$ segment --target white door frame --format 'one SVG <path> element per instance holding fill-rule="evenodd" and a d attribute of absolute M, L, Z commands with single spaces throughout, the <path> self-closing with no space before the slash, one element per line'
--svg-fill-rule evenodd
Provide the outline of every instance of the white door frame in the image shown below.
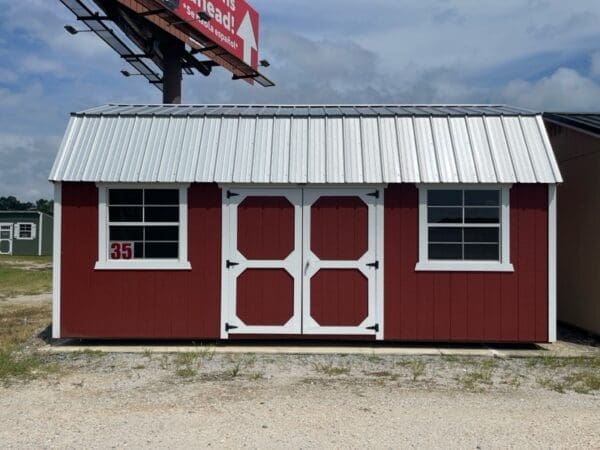
<path fill-rule="evenodd" d="M 332 335 L 374 335 L 379 339 L 383 339 L 383 297 L 382 293 L 383 257 L 382 248 L 379 241 L 383 241 L 383 189 L 379 187 L 374 188 L 340 187 L 336 188 L 305 188 L 303 199 L 303 305 L 303 334 Z M 368 206 L 368 249 L 358 260 L 321 260 L 311 251 L 311 207 L 321 197 L 342 197 L 359 197 Z M 368 315 L 362 323 L 356 326 L 321 326 L 312 318 L 310 312 L 311 300 L 310 296 L 311 278 L 321 269 L 353 269 L 358 270 L 368 279 Z"/>
<path fill-rule="evenodd" d="M 221 338 L 226 339 L 232 334 L 277 334 L 374 335 L 378 340 L 382 340 L 384 335 L 383 249 L 384 231 L 384 185 L 368 185 L 333 187 L 327 186 L 309 187 L 299 186 L 295 187 L 285 186 L 252 187 L 247 185 L 222 185 L 222 265 L 221 288 Z M 310 251 L 310 207 L 318 198 L 325 196 L 359 196 L 369 207 L 369 249 L 358 261 L 321 261 Z M 295 244 L 294 251 L 283 261 L 249 261 L 237 250 L 237 207 L 247 196 L 287 197 L 295 208 Z M 358 268 L 369 280 L 369 317 L 358 327 L 320 327 L 310 316 L 310 302 L 308 298 L 310 279 L 318 269 L 327 267 L 336 268 Z M 236 285 L 237 278 L 246 268 L 284 268 L 294 280 L 294 316 L 283 326 L 247 326 L 235 315 Z M 227 260 L 234 261 L 239 265 L 227 267 Z M 305 274 L 307 256 L 311 262 Z M 365 328 L 376 325 L 375 329 L 369 330 Z M 367 265 L 375 262 L 377 267 Z"/>
<path fill-rule="evenodd" d="M 301 320 L 302 288 L 301 278 L 302 245 L 302 225 L 301 221 L 302 213 L 302 191 L 296 188 L 278 189 L 250 188 L 230 186 L 222 189 L 223 222 L 222 245 L 222 279 L 221 338 L 227 338 L 229 334 L 300 334 L 302 325 Z M 238 251 L 237 217 L 239 204 L 250 196 L 286 197 L 294 207 L 294 250 L 283 260 L 249 260 Z M 253 326 L 247 325 L 236 315 L 235 306 L 237 295 L 237 277 L 248 268 L 268 268 L 285 269 L 294 281 L 294 314 L 286 324 L 281 326 Z M 234 267 L 227 262 L 234 262 Z"/>
<path fill-rule="evenodd" d="M 0 251 L 0 254 L 7 255 L 12 255 L 13 250 L 14 228 L 12 223 L 0 223 L 0 231 L 5 231 L 7 230 L 2 230 L 2 228 L 9 227 L 8 229 L 9 233 L 9 238 L 1 238 L 1 232 L 0 235 L 0 242 L 3 241 L 8 241 L 9 243 L 9 250 L 8 252 L 4 252 Z"/>

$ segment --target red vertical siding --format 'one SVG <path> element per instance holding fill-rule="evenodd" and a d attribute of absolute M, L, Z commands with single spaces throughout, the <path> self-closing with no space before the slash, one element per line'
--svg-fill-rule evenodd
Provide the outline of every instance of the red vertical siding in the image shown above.
<path fill-rule="evenodd" d="M 310 313 L 311 317 L 321 326 L 359 326 L 367 317 L 369 312 L 368 307 L 368 280 L 360 271 L 352 269 L 321 269 L 311 278 Z"/>
<path fill-rule="evenodd" d="M 248 326 L 283 326 L 294 316 L 294 280 L 285 269 L 263 269 L 246 269 L 237 279 L 236 315 Z"/>
<path fill-rule="evenodd" d="M 295 211 L 293 206 L 286 197 L 271 197 L 262 196 L 258 197 L 246 197 L 238 207 L 238 249 L 248 260 L 284 260 L 294 249 Z"/>
<path fill-rule="evenodd" d="M 538 342 L 547 340 L 547 187 L 543 185 L 515 185 L 511 190 L 511 260 L 516 270 L 512 273 L 414 272 L 418 256 L 418 195 L 415 185 L 392 185 L 386 190 L 385 209 L 385 254 L 384 275 L 385 313 L 385 338 L 389 340 L 420 341 L 439 341 Z M 189 192 L 188 250 L 192 271 L 96 271 L 98 226 L 97 189 L 93 183 L 63 183 L 62 214 L 61 330 L 64 337 L 101 338 L 157 338 L 218 339 L 220 326 L 221 194 L 217 185 L 192 185 Z"/>
<path fill-rule="evenodd" d="M 216 185 L 192 185 L 189 190 L 188 232 L 188 252 L 192 271 L 95 271 L 94 266 L 97 260 L 98 212 L 98 193 L 94 183 L 64 183 L 62 194 L 61 314 L 61 333 L 62 337 L 104 338 L 218 338 L 220 325 L 221 207 L 221 191 Z"/>
<path fill-rule="evenodd" d="M 368 251 L 368 207 L 359 197 L 329 196 L 324 195 L 315 202 L 310 208 L 311 220 L 311 236 L 310 249 L 322 260 L 357 260 Z"/>
<path fill-rule="evenodd" d="M 547 185 L 514 185 L 510 192 L 511 261 L 515 269 L 514 273 L 415 272 L 414 268 L 418 260 L 418 191 L 414 185 L 399 184 L 388 187 L 385 197 L 385 257 L 384 280 L 385 338 L 390 340 L 467 342 L 471 341 L 506 342 L 542 342 L 547 340 L 547 287 L 548 283 L 547 218 Z"/>
<path fill-rule="evenodd" d="M 249 261 L 262 260 L 280 261 L 280 266 L 284 265 L 284 261 L 295 249 L 295 208 L 286 197 L 249 196 L 240 203 L 237 210 L 237 227 L 238 249 Z M 236 315 L 248 326 L 269 325 L 284 325 L 294 314 L 294 278 L 283 268 L 260 269 L 252 268 L 244 271 L 237 279 Z"/>

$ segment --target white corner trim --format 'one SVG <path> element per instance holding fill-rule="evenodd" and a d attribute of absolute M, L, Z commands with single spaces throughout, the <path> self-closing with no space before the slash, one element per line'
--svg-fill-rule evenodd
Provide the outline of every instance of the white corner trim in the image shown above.
<path fill-rule="evenodd" d="M 417 184 L 418 192 L 418 219 L 419 223 L 418 234 L 418 260 L 414 271 L 493 272 L 514 272 L 514 268 L 510 261 L 510 189 L 513 184 L 490 184 L 486 183 L 476 184 Z M 428 189 L 463 190 L 494 189 L 500 189 L 501 196 L 500 245 L 500 261 L 439 260 L 428 260 L 428 253 L 427 194 Z"/>
<path fill-rule="evenodd" d="M 43 229 L 43 216 L 41 212 L 38 212 L 39 217 L 38 234 L 38 256 L 42 256 L 42 249 Z"/>
<path fill-rule="evenodd" d="M 230 235 L 231 237 L 230 215 L 231 203 L 227 197 L 227 192 L 228 186 L 219 186 L 221 190 L 222 201 L 221 202 L 222 215 L 221 232 L 221 262 L 220 266 L 221 282 L 221 305 L 220 328 L 220 339 L 227 339 L 229 335 L 227 330 L 224 328 L 230 316 L 229 307 L 228 308 L 230 295 L 229 291 L 231 284 L 230 275 L 229 271 L 225 268 L 225 262 L 230 253 Z"/>
<path fill-rule="evenodd" d="M 379 326 L 376 336 L 376 340 L 384 340 L 385 336 L 385 319 L 384 315 L 385 311 L 384 269 L 385 269 L 384 250 L 385 228 L 384 230 L 385 208 L 385 187 L 381 185 L 379 199 L 375 202 L 376 214 L 376 231 L 375 235 L 376 241 L 376 257 L 379 262 L 379 267 L 376 274 L 376 290 L 377 294 L 376 301 L 377 308 L 376 315 Z"/>
<path fill-rule="evenodd" d="M 557 188 L 556 184 L 550 184 L 548 187 L 548 275 L 548 342 L 556 342 L 557 338 L 557 294 L 556 289 L 557 279 L 557 196 L 556 192 Z"/>
<path fill-rule="evenodd" d="M 61 290 L 61 237 L 62 215 L 61 205 L 62 201 L 62 184 L 58 182 L 54 184 L 54 188 L 53 245 L 53 281 L 52 336 L 55 340 L 61 337 L 61 322 L 60 324 L 61 302 L 60 296 Z"/>

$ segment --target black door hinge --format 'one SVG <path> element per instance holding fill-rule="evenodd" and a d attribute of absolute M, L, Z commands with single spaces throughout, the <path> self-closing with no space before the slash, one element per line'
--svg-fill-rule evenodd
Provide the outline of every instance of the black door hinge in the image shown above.
<path fill-rule="evenodd" d="M 379 269 L 379 261 L 376 261 L 372 263 L 368 263 L 367 266 L 370 267 L 374 267 L 375 269 Z"/>
<path fill-rule="evenodd" d="M 229 199 L 232 197 L 235 197 L 240 195 L 237 193 L 231 192 L 233 191 L 228 190 L 226 195 L 228 200 Z"/>
<path fill-rule="evenodd" d="M 368 327 L 365 328 L 368 330 L 372 330 L 376 332 L 379 332 L 379 324 L 375 324 L 375 325 Z"/>
<path fill-rule="evenodd" d="M 379 198 L 379 190 L 377 190 L 371 193 L 368 193 L 367 196 L 369 196 L 373 197 L 377 199 Z"/>
<path fill-rule="evenodd" d="M 228 260 L 226 262 L 226 268 L 229 269 L 238 265 L 240 264 L 235 262 Z"/>
<path fill-rule="evenodd" d="M 228 332 L 233 329 L 237 329 L 239 327 L 232 325 L 231 325 L 228 323 L 226 323 L 225 326 L 225 331 Z"/>

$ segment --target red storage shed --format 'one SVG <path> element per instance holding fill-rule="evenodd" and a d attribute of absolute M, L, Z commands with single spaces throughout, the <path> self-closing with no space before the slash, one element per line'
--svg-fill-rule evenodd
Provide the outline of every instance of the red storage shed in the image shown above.
<path fill-rule="evenodd" d="M 57 338 L 224 339 L 290 337 L 400 341 L 477 342 L 552 342 L 556 335 L 555 277 L 556 184 L 562 182 L 540 114 L 500 105 L 249 106 L 185 105 L 109 105 L 73 114 L 50 177 L 55 186 L 55 255 L 53 336 Z"/>

